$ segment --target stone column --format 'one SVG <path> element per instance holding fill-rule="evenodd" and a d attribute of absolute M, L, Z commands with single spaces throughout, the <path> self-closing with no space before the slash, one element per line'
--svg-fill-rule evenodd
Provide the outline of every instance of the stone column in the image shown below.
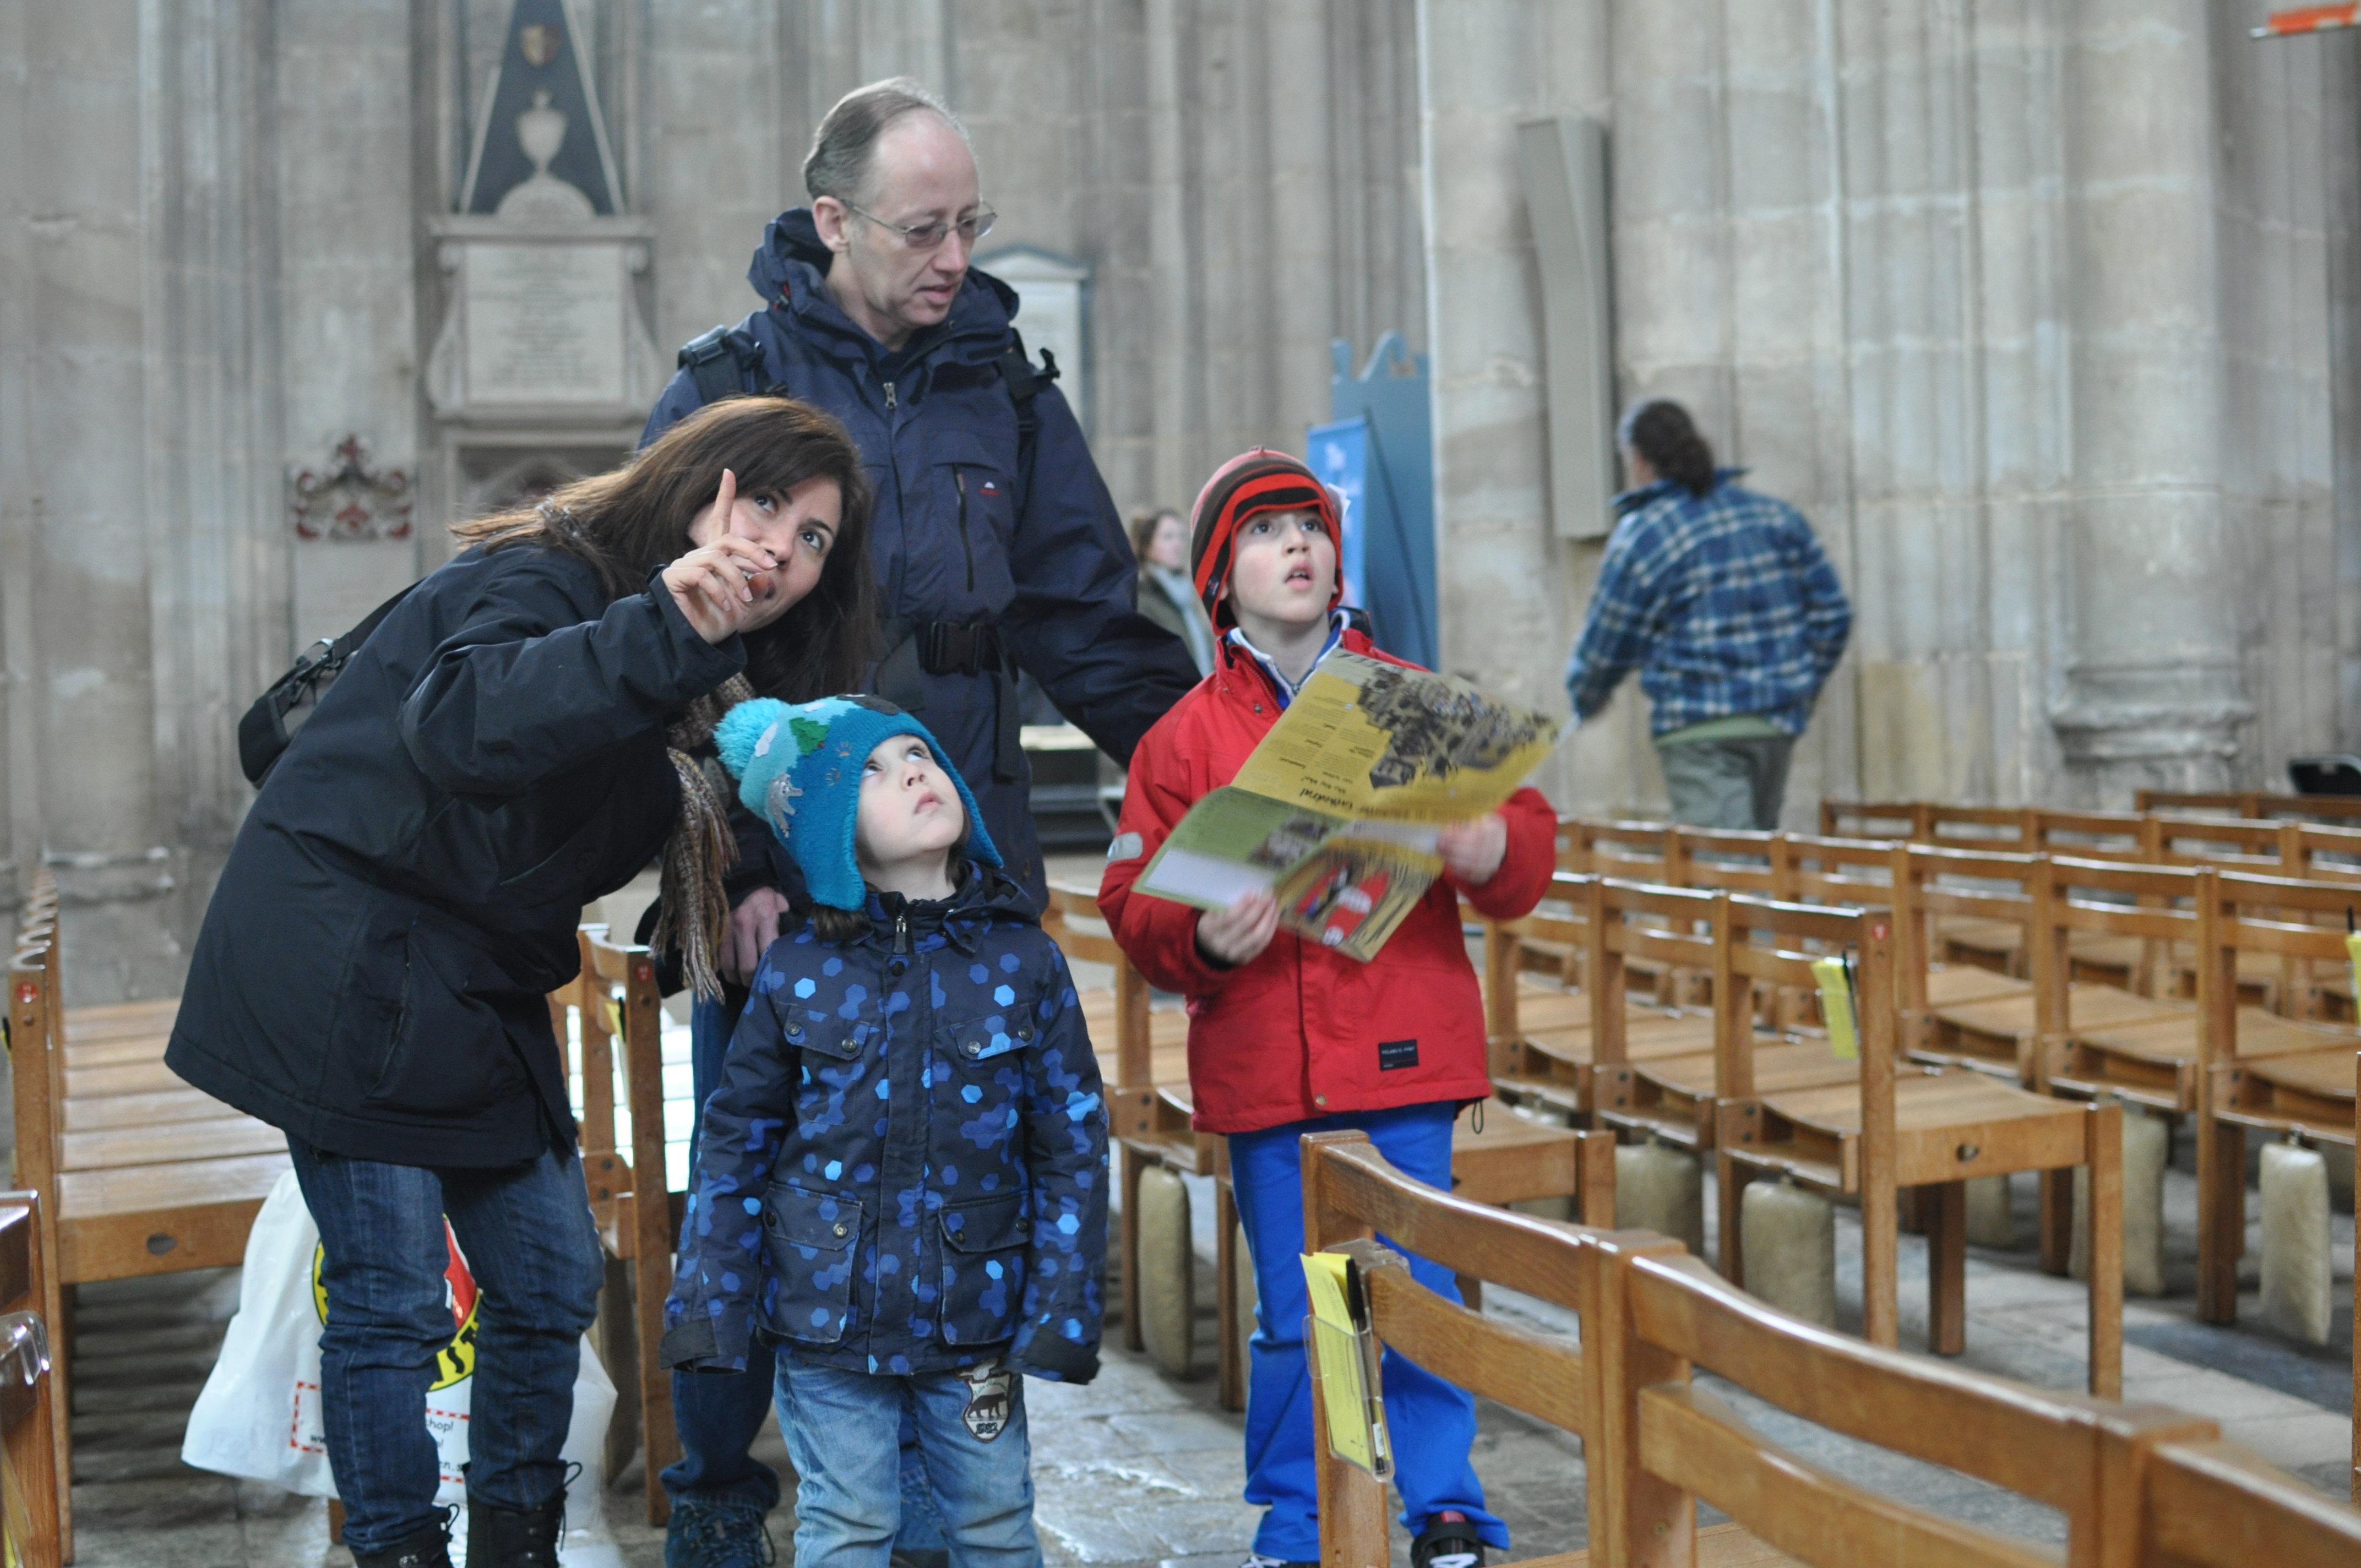
<path fill-rule="evenodd" d="M 2222 494 L 2224 374 L 2213 163 L 2216 121 L 2204 0 L 2080 0 L 2072 8 L 2064 96 L 2070 203 L 2071 488 L 2068 523 L 2070 650 L 2052 718 L 2081 794 L 2104 806 L 2126 806 L 2136 787 L 2210 788 L 2228 784 L 2240 725 L 2254 710 L 2242 690 L 2235 613 L 2237 554 L 2225 535 Z"/>
<path fill-rule="evenodd" d="M 1572 549 L 1551 537 L 1546 503 L 1546 430 L 1539 365 L 1542 328 L 1517 138 L 1520 121 L 1558 112 L 1602 112 L 1608 63 L 1604 6 L 1532 0 L 1424 0 L 1418 7 L 1429 330 L 1431 336 L 1443 664 L 1513 700 L 1562 710 L 1560 674 L 1581 609 L 1573 590 Z M 1565 805 L 1569 776 L 1565 751 L 1537 782 Z"/>

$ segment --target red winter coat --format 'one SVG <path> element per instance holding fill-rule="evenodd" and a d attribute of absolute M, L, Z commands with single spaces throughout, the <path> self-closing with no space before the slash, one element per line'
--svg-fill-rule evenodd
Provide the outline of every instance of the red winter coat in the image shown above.
<path fill-rule="evenodd" d="M 1219 1134 L 1248 1132 L 1334 1113 L 1484 1098 L 1489 1091 L 1481 993 L 1462 938 L 1455 878 L 1439 879 L 1371 962 L 1364 963 L 1279 930 L 1262 955 L 1233 970 L 1210 965 L 1195 947 L 1197 908 L 1134 892 L 1133 883 L 1193 802 L 1229 782 L 1282 711 L 1267 671 L 1224 640 L 1213 672 L 1145 735 L 1132 762 L 1116 849 L 1134 851 L 1106 867 L 1099 901 L 1121 946 L 1155 986 L 1185 994 L 1191 1017 L 1189 1060 L 1197 1128 Z M 1484 886 L 1463 890 L 1484 915 L 1504 920 L 1526 916 L 1541 900 L 1554 869 L 1554 815 L 1540 794 L 1526 787 L 1504 806 L 1509 839 L 1501 867 Z M 1351 652 L 1392 661 L 1356 630 L 1342 644 Z"/>

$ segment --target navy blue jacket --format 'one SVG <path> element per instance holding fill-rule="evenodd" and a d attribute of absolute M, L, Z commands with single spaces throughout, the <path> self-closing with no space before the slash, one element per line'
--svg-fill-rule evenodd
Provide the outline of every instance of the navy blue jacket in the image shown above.
<path fill-rule="evenodd" d="M 187 1082 L 308 1143 L 350 1157 L 425 1167 L 510 1166 L 572 1143 L 576 1131 L 544 994 L 577 973 L 582 905 L 625 884 L 660 850 L 678 815 L 678 783 L 665 754 L 665 727 L 686 705 L 744 667 L 741 640 L 708 646 L 663 589 L 611 599 L 591 565 L 560 550 L 523 545 L 465 553 L 422 581 L 361 646 L 271 771 L 239 829 L 200 933 L 165 1061 Z"/>
<path fill-rule="evenodd" d="M 963 1367 L 1005 1354 L 1017 1371 L 1082 1383 L 1095 1375 L 1101 1330 L 1107 1207 L 1107 1122 L 1097 1066 L 1071 975 L 1021 889 L 1002 873 L 975 866 L 952 899 L 920 904 L 871 893 L 869 935 L 841 947 L 821 941 L 808 923 L 764 953 L 716 1090 L 705 1105 L 661 1355 L 666 1365 L 742 1372 L 752 1333 L 785 1341 L 804 1359 L 872 1374 L 917 1375 Z"/>
<path fill-rule="evenodd" d="M 822 285 L 833 255 L 819 242 L 808 209 L 793 209 L 771 222 L 747 277 L 763 304 L 730 334 L 747 392 L 779 392 L 817 404 L 844 422 L 862 454 L 877 497 L 872 547 L 884 613 L 906 621 L 996 621 L 1020 665 L 1037 678 L 1058 707 L 1118 762 L 1199 677 L 1183 643 L 1136 610 L 1136 564 L 1115 508 L 1071 411 L 1053 384 L 1038 392 L 1029 473 L 1021 471 L 1016 405 L 997 365 L 1010 345 L 1016 298 L 1005 283 L 972 269 L 946 321 L 892 355 L 842 313 Z M 1016 877 L 1040 904 L 1047 889 L 1029 808 L 1029 768 L 997 746 L 998 704 L 1015 692 L 993 676 L 909 673 L 882 678 L 878 690 L 924 719 L 975 793 L 989 832 Z M 653 410 L 643 443 L 701 405 L 693 378 L 682 370 Z"/>

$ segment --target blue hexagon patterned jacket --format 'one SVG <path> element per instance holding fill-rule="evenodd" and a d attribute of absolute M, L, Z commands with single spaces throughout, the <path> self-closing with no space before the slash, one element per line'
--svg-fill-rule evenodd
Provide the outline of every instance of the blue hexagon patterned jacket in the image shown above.
<path fill-rule="evenodd" d="M 753 1332 L 784 1342 L 801 1359 L 893 1376 L 948 1371 L 1005 1354 L 1021 1372 L 1081 1383 L 1095 1376 L 1102 1319 L 1107 1206 L 1106 1115 L 1096 1062 L 1069 969 L 1018 885 L 996 870 L 972 865 L 958 894 L 938 904 L 870 894 L 871 932 L 854 943 L 829 945 L 807 923 L 764 953 L 717 1087 L 704 1108 L 661 1356 L 666 1366 L 742 1371 Z"/>

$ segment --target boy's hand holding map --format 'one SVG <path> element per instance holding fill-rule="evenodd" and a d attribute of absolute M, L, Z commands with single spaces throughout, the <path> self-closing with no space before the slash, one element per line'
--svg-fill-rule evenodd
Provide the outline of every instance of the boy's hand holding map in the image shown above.
<path fill-rule="evenodd" d="M 1208 910 L 1224 911 L 1255 892 L 1268 892 L 1277 899 L 1279 925 L 1366 962 L 1445 870 L 1445 853 L 1463 872 L 1499 857 L 1488 831 L 1444 831 L 1499 809 L 1555 743 L 1560 723 L 1546 714 L 1500 705 L 1465 682 L 1337 650 L 1324 657 L 1230 785 L 1205 795 L 1176 827 L 1137 883 L 1141 892 Z"/>

